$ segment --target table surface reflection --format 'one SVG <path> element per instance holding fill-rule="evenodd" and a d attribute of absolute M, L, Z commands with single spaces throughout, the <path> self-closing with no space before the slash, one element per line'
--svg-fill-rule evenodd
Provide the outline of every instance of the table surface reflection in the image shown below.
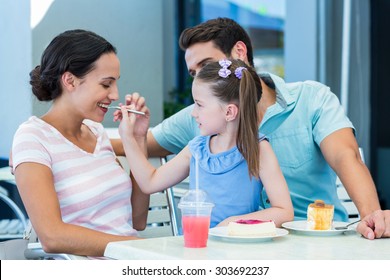
<path fill-rule="evenodd" d="M 183 260 L 228 260 L 232 259 L 239 260 L 295 260 L 370 260 L 375 259 L 390 260 L 390 239 L 385 239 L 367 240 L 354 231 L 332 236 L 311 236 L 293 233 L 261 242 L 242 243 L 218 240 L 213 237 L 209 237 L 207 248 L 184 248 L 184 241 L 182 236 L 165 237 L 128 241 L 112 242 L 108 244 L 104 255 L 112 259 L 133 260 L 159 259 L 172 260 L 178 259 Z"/>

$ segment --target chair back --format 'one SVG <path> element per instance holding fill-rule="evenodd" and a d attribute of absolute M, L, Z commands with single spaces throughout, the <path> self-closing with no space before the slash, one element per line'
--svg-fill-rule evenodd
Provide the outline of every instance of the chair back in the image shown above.
<path fill-rule="evenodd" d="M 150 200 L 149 209 L 146 229 L 138 232 L 140 237 L 148 238 L 170 236 L 177 236 L 179 232 L 178 227 L 178 218 L 177 209 L 175 201 L 174 195 L 172 187 L 161 192 L 158 192 L 150 195 Z M 154 157 L 149 159 L 149 160 L 156 168 L 166 163 L 167 161 L 165 157 Z M 127 161 L 125 157 L 118 157 L 119 160 L 123 168 L 128 172 L 130 172 Z"/>
<path fill-rule="evenodd" d="M 1 220 L 0 224 L 7 224 L 3 226 L 6 228 L 0 228 L 0 231 L 5 231 L 0 233 L 0 238 L 6 240 L 1 242 L 0 243 L 0 260 L 25 260 L 24 250 L 27 246 L 27 241 L 19 236 L 17 227 L 21 227 L 25 228 L 27 224 L 27 220 L 25 216 L 22 211 L 15 202 L 6 195 L 6 192 L 1 185 L 0 188 L 0 201 L 4 202 L 14 213 L 17 218 L 11 221 L 13 222 L 7 222 L 10 220 Z M 7 229 L 6 227 L 11 227 Z M 12 225 L 8 224 L 12 223 Z"/>
<path fill-rule="evenodd" d="M 171 236 L 175 235 L 170 211 L 170 207 L 168 201 L 168 191 L 164 191 L 162 192 L 155 193 L 150 196 L 150 200 L 149 209 L 147 220 L 147 226 L 143 231 L 139 231 L 139 237 L 149 238 L 156 237 Z"/>

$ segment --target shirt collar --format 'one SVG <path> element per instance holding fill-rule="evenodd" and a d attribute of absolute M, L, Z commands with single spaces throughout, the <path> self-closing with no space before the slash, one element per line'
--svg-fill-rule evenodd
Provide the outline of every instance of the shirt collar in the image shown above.
<path fill-rule="evenodd" d="M 295 100 L 291 94 L 290 94 L 288 89 L 287 89 L 285 81 L 281 78 L 273 74 L 267 72 L 263 72 L 258 75 L 262 78 L 269 78 L 272 80 L 275 85 L 276 97 L 276 101 L 282 108 L 286 108 L 289 105 L 295 102 Z"/>

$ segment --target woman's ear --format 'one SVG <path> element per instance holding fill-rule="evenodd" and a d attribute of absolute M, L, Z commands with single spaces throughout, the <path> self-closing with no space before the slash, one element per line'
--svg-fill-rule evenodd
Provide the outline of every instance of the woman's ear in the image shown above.
<path fill-rule="evenodd" d="M 226 108 L 226 114 L 225 119 L 227 122 L 235 120 L 237 118 L 239 109 L 237 105 L 230 103 L 232 104 L 228 104 Z"/>
<path fill-rule="evenodd" d="M 240 41 L 237 41 L 232 50 L 231 54 L 232 58 L 237 59 L 239 59 L 245 62 L 246 63 L 248 63 L 247 52 L 247 47 L 244 42 Z"/>
<path fill-rule="evenodd" d="M 66 72 L 62 74 L 61 79 L 62 84 L 64 88 L 65 89 L 69 91 L 73 91 L 76 85 L 77 80 L 75 76 L 71 73 L 70 72 Z"/>

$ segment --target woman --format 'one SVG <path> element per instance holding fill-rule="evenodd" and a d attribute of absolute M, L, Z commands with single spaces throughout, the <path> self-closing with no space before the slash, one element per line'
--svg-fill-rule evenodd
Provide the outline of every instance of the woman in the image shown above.
<path fill-rule="evenodd" d="M 90 256 L 103 256 L 107 242 L 134 239 L 138 238 L 136 229 L 141 230 L 145 227 L 149 201 L 149 196 L 142 194 L 138 188 L 133 188 L 129 177 L 117 162 L 112 147 L 101 123 L 107 111 L 107 106 L 118 98 L 117 80 L 120 76 L 120 66 L 115 47 L 95 33 L 83 30 L 71 30 L 62 33 L 53 39 L 43 53 L 40 65 L 33 69 L 30 75 L 33 94 L 41 101 L 53 101 L 50 110 L 40 118 L 33 116 L 19 127 L 15 135 L 12 150 L 13 168 L 18 188 L 29 217 L 43 247 L 47 253 L 65 253 Z M 144 110 L 142 99 L 132 106 Z"/>

